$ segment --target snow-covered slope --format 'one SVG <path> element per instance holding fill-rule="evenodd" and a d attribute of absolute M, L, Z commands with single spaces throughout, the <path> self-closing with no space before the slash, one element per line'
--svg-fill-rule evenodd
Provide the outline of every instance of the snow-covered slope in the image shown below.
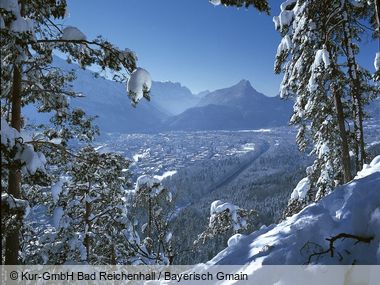
<path fill-rule="evenodd" d="M 238 241 L 215 256 L 207 265 L 248 265 L 252 270 L 248 270 L 252 276 L 261 265 L 285 265 L 310 263 L 315 264 L 335 264 L 339 265 L 350 264 L 380 264 L 380 156 L 377 156 L 370 165 L 366 165 L 353 181 L 336 189 L 318 203 L 311 204 L 299 213 L 287 219 L 280 224 L 262 228 L 248 236 L 240 237 Z M 371 239 L 369 243 L 361 242 L 354 238 L 339 238 L 333 244 L 334 248 L 332 257 L 330 251 L 325 254 L 310 256 L 314 253 L 318 253 L 329 249 L 329 241 L 325 239 L 337 236 L 342 233 L 357 236 L 364 239 Z M 233 235 L 232 239 L 236 239 Z"/>

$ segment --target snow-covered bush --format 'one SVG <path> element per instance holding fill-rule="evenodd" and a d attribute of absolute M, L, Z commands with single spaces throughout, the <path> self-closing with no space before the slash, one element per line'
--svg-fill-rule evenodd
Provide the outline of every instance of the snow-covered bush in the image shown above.
<path fill-rule="evenodd" d="M 255 212 L 253 210 L 249 210 L 243 209 L 237 206 L 230 203 L 225 203 L 219 200 L 217 200 L 211 203 L 209 223 L 207 229 L 199 235 L 196 241 L 194 241 L 194 245 L 205 243 L 209 239 L 219 235 L 224 235 L 230 233 L 235 234 L 247 228 L 249 220 Z"/>

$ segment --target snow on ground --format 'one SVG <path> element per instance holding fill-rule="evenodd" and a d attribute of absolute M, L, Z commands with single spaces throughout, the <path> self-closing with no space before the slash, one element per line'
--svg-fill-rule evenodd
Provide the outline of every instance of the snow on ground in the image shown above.
<path fill-rule="evenodd" d="M 246 132 L 259 133 L 263 133 L 272 132 L 272 130 L 270 129 L 255 129 L 249 130 L 249 129 L 247 130 L 239 130 L 236 132 L 244 132 L 242 133 Z"/>
<path fill-rule="evenodd" d="M 242 144 L 242 149 L 245 151 L 251 151 L 255 150 L 255 144 L 253 143 L 247 143 L 243 145 Z"/>
<path fill-rule="evenodd" d="M 299 181 L 299 182 L 293 191 L 291 195 L 291 200 L 298 200 L 303 201 L 301 200 L 305 199 L 307 193 L 310 189 L 311 185 L 310 186 L 310 181 L 308 177 L 306 177 Z"/>
<path fill-rule="evenodd" d="M 343 233 L 365 237 L 374 237 L 369 244 L 360 242 L 349 238 L 336 240 L 334 244 L 334 257 L 330 257 L 330 253 L 310 258 L 311 264 L 380 264 L 380 156 L 377 156 L 370 164 L 364 167 L 363 171 L 359 172 L 353 181 L 347 184 L 336 188 L 332 193 L 325 197 L 318 203 L 313 203 L 294 216 L 288 218 L 280 224 L 263 227 L 259 230 L 247 236 L 241 237 L 236 241 L 230 242 L 230 246 L 223 250 L 205 265 L 248 265 L 248 273 L 253 276 L 261 265 L 277 265 L 306 264 L 312 252 L 320 252 L 329 248 L 329 242 L 325 239 Z"/>
<path fill-rule="evenodd" d="M 172 171 L 167 171 L 165 172 L 161 175 L 154 175 L 154 179 L 155 178 L 161 181 L 166 178 L 172 176 L 176 174 L 178 172 L 175 170 L 170 170 Z"/>

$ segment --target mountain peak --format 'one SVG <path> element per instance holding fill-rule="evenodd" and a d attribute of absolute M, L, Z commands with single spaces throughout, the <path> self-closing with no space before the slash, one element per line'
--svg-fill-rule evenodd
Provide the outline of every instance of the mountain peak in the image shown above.
<path fill-rule="evenodd" d="M 239 81 L 236 85 L 247 86 L 251 86 L 252 88 L 250 81 L 246 79 L 243 79 Z"/>
<path fill-rule="evenodd" d="M 238 96 L 243 96 L 254 93 L 255 91 L 251 84 L 249 80 L 243 79 L 236 84 L 230 87 L 234 94 Z"/>

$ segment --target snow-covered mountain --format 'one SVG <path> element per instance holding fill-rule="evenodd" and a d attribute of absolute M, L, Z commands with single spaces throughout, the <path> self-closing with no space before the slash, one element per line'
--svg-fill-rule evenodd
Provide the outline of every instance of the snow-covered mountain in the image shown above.
<path fill-rule="evenodd" d="M 167 82 L 153 82 L 151 90 L 151 102 L 146 102 L 146 100 L 141 100 L 137 107 L 133 108 L 127 94 L 125 85 L 99 77 L 95 77 L 91 71 L 81 69 L 77 64 L 69 64 L 64 60 L 58 57 L 54 57 L 54 65 L 61 68 L 66 71 L 75 70 L 77 78 L 73 83 L 73 89 L 78 92 L 82 92 L 85 97 L 81 98 L 72 99 L 71 103 L 73 107 L 79 107 L 84 109 L 88 115 L 95 115 L 99 117 L 94 121 L 100 128 L 101 132 L 153 132 L 159 130 L 162 126 L 162 122 L 171 115 L 177 114 L 198 103 L 199 99 L 193 95 L 189 89 L 177 83 Z M 50 116 L 47 114 L 40 114 L 36 115 L 34 108 L 27 107 L 23 111 L 29 122 L 39 123 L 48 121 Z"/>
<path fill-rule="evenodd" d="M 101 77 L 95 77 L 91 71 L 81 69 L 78 65 L 68 63 L 59 57 L 54 57 L 54 65 L 68 71 L 74 69 L 77 77 L 73 84 L 73 89 L 84 94 L 85 98 L 76 98 L 71 100 L 72 106 L 83 108 L 87 114 L 97 116 L 96 123 L 102 132 L 154 132 L 166 130 L 235 130 L 281 126 L 287 124 L 291 113 L 291 101 L 281 101 L 278 97 L 268 97 L 256 91 L 246 79 L 231 87 L 210 92 L 204 92 L 199 96 L 192 94 L 190 90 L 179 83 L 165 82 L 153 82 L 151 90 L 151 102 L 142 100 L 136 108 L 132 107 L 124 85 Z M 29 122 L 48 122 L 49 114 L 41 114 L 37 116 L 33 108 L 25 108 L 23 112 Z"/>
<path fill-rule="evenodd" d="M 95 79 L 91 72 L 79 69 L 76 71 L 77 77 L 73 85 L 74 91 L 81 92 L 86 96 L 83 98 L 78 98 L 71 101 L 72 105 L 83 108 L 87 114 L 99 116 L 94 122 L 100 127 L 101 132 L 133 132 L 150 131 L 159 127 L 162 120 L 168 117 L 163 110 L 153 102 L 148 102 L 142 99 L 136 108 L 132 107 L 130 100 L 128 97 L 125 85 L 99 77 Z"/>
<path fill-rule="evenodd" d="M 199 107 L 202 106 L 210 105 L 210 104 L 227 106 L 232 105 L 244 107 L 244 104 L 251 104 L 259 102 L 264 102 L 268 97 L 260 93 L 253 88 L 248 80 L 243 79 L 236 84 L 230 87 L 221 89 L 211 92 L 204 96 L 197 106 Z"/>
<path fill-rule="evenodd" d="M 192 94 L 192 93 L 187 87 L 183 86 L 179 83 L 165 82 L 158 82 L 156 81 L 152 83 L 151 94 L 152 101 L 156 104 L 163 110 L 172 115 L 176 115 L 181 113 L 187 109 L 193 107 L 199 102 L 199 98 Z"/>
<path fill-rule="evenodd" d="M 365 165 L 363 170 L 359 172 L 353 181 L 337 188 L 330 194 L 323 198 L 320 202 L 311 204 L 299 213 L 285 220 L 278 225 L 264 226 L 259 230 L 247 236 L 239 235 L 232 236 L 228 242 L 229 246 L 206 264 L 211 265 L 247 265 L 246 270 L 251 274 L 250 281 L 254 280 L 255 275 L 259 275 L 260 265 L 310 264 L 335 264 L 339 265 L 362 264 L 380 264 L 380 156 L 376 156 L 369 165 Z M 332 249 L 327 238 L 335 238 Z"/>
<path fill-rule="evenodd" d="M 168 129 L 179 130 L 211 130 L 224 129 L 228 130 L 237 129 L 250 129 L 272 127 L 287 125 L 292 111 L 292 102 L 282 100 L 278 97 L 268 97 L 255 90 L 247 80 L 243 80 L 231 87 L 218 90 L 209 93 L 202 98 L 196 107 L 191 108 L 182 113 L 177 116 L 171 117 L 166 122 Z"/>
<path fill-rule="evenodd" d="M 209 90 L 205 90 L 203 91 L 202 91 L 196 94 L 193 94 L 198 98 L 202 98 L 209 94 L 211 92 Z"/>

